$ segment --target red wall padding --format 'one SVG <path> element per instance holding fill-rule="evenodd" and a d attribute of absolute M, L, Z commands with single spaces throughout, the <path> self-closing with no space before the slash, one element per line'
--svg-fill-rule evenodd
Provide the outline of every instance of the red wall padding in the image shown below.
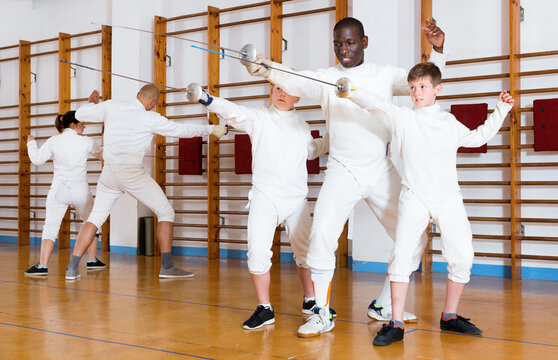
<path fill-rule="evenodd" d="M 248 134 L 236 134 L 235 137 L 234 147 L 235 169 L 235 174 L 252 174 L 252 170 L 251 165 L 252 165 L 251 142 Z"/>
<path fill-rule="evenodd" d="M 474 104 L 452 105 L 450 111 L 457 119 L 459 121 L 466 126 L 471 130 L 474 130 L 485 122 L 487 118 L 488 104 L 484 103 L 479 104 Z M 487 153 L 487 145 L 485 144 L 481 146 L 476 148 L 470 148 L 460 147 L 457 152 L 460 153 Z"/>
<path fill-rule="evenodd" d="M 315 158 L 317 159 L 307 161 L 307 170 L 308 174 L 318 174 L 320 173 L 319 158 Z M 311 134 L 313 138 L 319 138 L 320 134 L 319 135 L 319 130 L 313 130 L 312 129 Z"/>
<path fill-rule="evenodd" d="M 534 100 L 533 103 L 534 140 L 534 151 L 554 151 L 558 150 L 558 99 L 546 99 L 542 100 Z"/>
<path fill-rule="evenodd" d="M 178 173 L 181 175 L 203 175 L 202 162 L 202 137 L 195 137 L 193 138 L 183 138 L 179 139 L 179 166 Z"/>

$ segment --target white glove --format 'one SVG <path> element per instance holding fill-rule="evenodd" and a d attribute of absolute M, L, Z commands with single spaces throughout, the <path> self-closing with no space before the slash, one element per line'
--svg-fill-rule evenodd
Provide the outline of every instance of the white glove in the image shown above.
<path fill-rule="evenodd" d="M 254 61 L 256 63 L 249 63 L 246 67 L 249 73 L 253 76 L 258 76 L 266 78 L 270 76 L 271 69 L 267 67 L 274 65 L 269 59 L 264 57 L 264 55 L 258 52 Z"/>
<path fill-rule="evenodd" d="M 360 107 L 364 109 L 369 109 L 367 108 L 373 107 L 376 95 L 373 94 L 361 89 L 356 89 L 352 88 L 347 96 L 347 97 Z"/>
<path fill-rule="evenodd" d="M 210 135 L 213 135 L 219 139 L 228 132 L 227 129 L 227 127 L 223 125 L 214 125 Z"/>

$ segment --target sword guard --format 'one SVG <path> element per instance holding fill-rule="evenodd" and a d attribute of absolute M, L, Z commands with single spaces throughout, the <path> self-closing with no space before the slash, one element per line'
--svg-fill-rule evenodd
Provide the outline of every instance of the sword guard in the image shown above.
<path fill-rule="evenodd" d="M 343 77 L 339 79 L 338 79 L 336 83 L 336 87 L 335 92 L 338 97 L 343 98 L 344 98 L 348 96 L 351 89 L 350 79 Z"/>
<path fill-rule="evenodd" d="M 190 83 L 186 88 L 186 97 L 188 101 L 193 103 L 199 101 L 201 97 L 203 92 L 202 91 L 201 85 L 198 83 Z"/>
<path fill-rule="evenodd" d="M 241 57 L 240 61 L 242 65 L 247 66 L 255 61 L 257 56 L 257 51 L 254 45 L 251 44 L 247 44 L 242 47 L 240 51 Z"/>

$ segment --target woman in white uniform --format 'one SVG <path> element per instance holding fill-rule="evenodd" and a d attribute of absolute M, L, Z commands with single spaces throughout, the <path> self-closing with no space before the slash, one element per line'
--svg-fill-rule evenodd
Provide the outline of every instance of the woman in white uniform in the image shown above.
<path fill-rule="evenodd" d="M 65 114 L 57 116 L 55 125 L 60 134 L 50 137 L 39 149 L 33 136 L 29 135 L 27 139 L 28 154 L 31 161 L 34 165 L 41 165 L 52 158 L 54 166 L 54 174 L 51 187 L 48 193 L 46 201 L 46 216 L 42 234 L 40 261 L 23 273 L 28 276 L 46 276 L 48 272 L 48 261 L 53 250 L 55 242 L 61 223 L 69 205 L 73 205 L 81 219 L 87 219 L 91 211 L 93 203 L 93 198 L 87 182 L 87 175 L 86 164 L 89 154 L 96 156 L 101 155 L 101 148 L 89 138 L 82 135 L 86 125 L 75 118 L 75 111 L 70 111 Z M 94 241 L 88 249 L 87 269 L 101 269 L 107 266 L 96 258 L 96 250 L 98 241 Z"/>

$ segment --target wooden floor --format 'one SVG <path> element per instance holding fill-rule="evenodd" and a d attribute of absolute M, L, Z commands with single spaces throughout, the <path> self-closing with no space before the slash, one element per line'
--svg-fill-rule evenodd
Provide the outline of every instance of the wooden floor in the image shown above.
<path fill-rule="evenodd" d="M 410 287 L 408 310 L 420 315 L 418 323 L 406 326 L 405 341 L 383 348 L 372 347 L 371 341 L 381 325 L 367 319 L 366 309 L 372 296 L 379 292 L 384 275 L 343 270 L 336 272 L 331 303 L 339 315 L 334 331 L 315 338 L 303 339 L 296 337 L 296 329 L 305 321 L 300 312 L 302 296 L 293 263 L 272 269 L 272 299 L 276 313 L 276 323 L 254 331 L 243 330 L 241 325 L 251 314 L 255 307 L 254 294 L 245 262 L 238 260 L 208 261 L 204 258 L 175 257 L 174 261 L 196 272 L 195 278 L 184 280 L 161 280 L 157 278 L 159 263 L 157 258 L 102 253 L 102 258 L 110 267 L 102 272 L 88 272 L 81 266 L 82 278 L 77 281 L 65 281 L 63 277 L 70 253 L 68 249 L 53 253 L 48 278 L 36 280 L 24 276 L 23 271 L 38 259 L 39 246 L 23 247 L 0 243 L 0 359 L 189 359 L 401 359 L 558 359 L 558 282 L 527 280 L 513 283 L 507 279 L 473 276 L 470 286 L 465 290 L 461 311 L 484 331 L 484 336 L 476 337 L 440 332 L 438 323 L 444 295 L 445 277 L 442 273 L 424 277 L 418 273 Z"/>

